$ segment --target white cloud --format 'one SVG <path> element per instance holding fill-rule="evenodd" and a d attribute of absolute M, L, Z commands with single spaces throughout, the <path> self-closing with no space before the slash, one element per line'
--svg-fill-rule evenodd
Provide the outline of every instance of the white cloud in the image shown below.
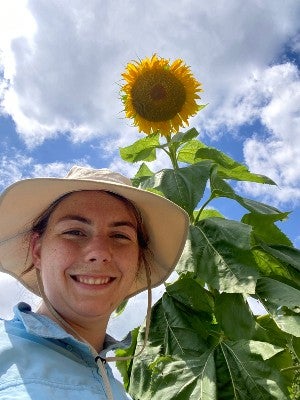
<path fill-rule="evenodd" d="M 151 55 L 154 51 L 171 59 L 181 57 L 190 65 L 198 79 L 204 83 L 204 102 L 209 101 L 210 107 L 196 120 L 205 122 L 207 128 L 216 131 L 223 118 L 227 124 L 241 123 L 252 116 L 245 103 L 243 108 L 239 108 L 240 115 L 236 115 L 224 106 L 236 97 L 243 85 L 245 77 L 249 77 L 256 70 L 260 70 L 276 56 L 285 42 L 294 34 L 298 26 L 300 7 L 298 2 L 287 2 L 273 1 L 241 3 L 235 0 L 204 2 L 192 0 L 181 0 L 175 4 L 170 0 L 163 3 L 157 0 L 149 2 L 134 0 L 108 2 L 86 1 L 84 9 L 78 0 L 69 4 L 54 0 L 50 2 L 45 0 L 35 1 L 29 0 L 27 10 L 24 1 L 15 9 L 1 4 L 6 20 L 12 20 L 13 29 L 6 30 L 3 48 L 3 63 L 5 76 L 10 79 L 9 89 L 4 92 L 3 109 L 13 117 L 20 135 L 29 147 L 39 145 L 47 138 L 66 133 L 76 142 L 84 141 L 95 136 L 103 137 L 108 134 L 116 136 L 124 129 L 124 122 L 119 118 L 122 108 L 118 94 L 121 72 L 129 60 Z M 24 15 L 26 22 L 21 30 L 18 15 Z M 297 40 L 293 38 L 293 48 L 297 48 Z"/>
<path fill-rule="evenodd" d="M 250 123 L 257 119 L 261 119 L 261 121 L 271 133 L 280 136 L 287 135 L 287 130 L 291 131 L 290 136 L 295 139 L 294 131 L 299 125 L 299 88 L 300 84 L 299 71 L 296 65 L 288 62 L 269 67 L 259 68 L 252 69 L 251 74 L 245 76 L 237 82 L 235 86 L 227 93 L 226 100 L 221 105 L 211 112 L 208 119 L 202 123 L 202 129 L 207 130 L 213 134 L 224 125 L 227 130 L 233 130 L 241 126 L 246 123 Z"/>
<path fill-rule="evenodd" d="M 5 154 L 1 156 L 0 161 L 1 174 L 0 177 L 0 188 L 3 188 L 23 178 L 23 171 L 27 169 L 32 163 L 32 158 L 24 155 L 20 153 L 16 152 L 13 156 Z M 12 153 L 15 151 L 12 149 Z"/>
<path fill-rule="evenodd" d="M 75 160 L 77 161 L 65 163 L 61 162 L 56 162 L 44 164 L 37 164 L 33 165 L 33 169 L 31 175 L 31 177 L 62 177 L 66 176 L 69 171 L 73 165 L 89 166 L 89 164 L 84 160 Z"/>
<path fill-rule="evenodd" d="M 251 138 L 246 138 L 249 133 L 245 134 L 244 149 L 244 159 L 251 171 L 259 174 L 263 173 L 275 181 L 278 187 L 248 183 L 241 183 L 237 186 L 245 193 L 249 195 L 262 198 L 262 200 L 275 205 L 289 204 L 294 206 L 300 204 L 300 138 L 299 134 L 300 120 L 300 75 L 298 67 L 290 62 L 253 70 L 252 75 L 241 80 L 227 96 L 227 101 L 214 111 L 204 124 L 213 135 L 221 126 L 225 130 L 233 131 L 248 123 L 259 121 L 265 128 L 265 135 L 254 133 Z M 241 129 L 238 134 L 243 135 Z"/>
<path fill-rule="evenodd" d="M 300 119 L 300 77 L 298 68 L 294 64 L 287 63 L 267 68 L 255 77 L 249 84 L 248 93 L 237 105 L 237 109 L 242 108 L 247 104 L 248 114 L 260 120 L 266 128 L 266 138 L 255 135 L 244 142 L 244 158 L 251 171 L 258 173 L 263 173 L 271 178 L 277 183 L 278 187 L 272 187 L 248 183 L 239 185 L 245 192 L 257 196 L 263 196 L 264 200 L 274 204 L 281 204 L 285 203 L 295 205 L 300 204 L 300 139 L 299 135 Z"/>
<path fill-rule="evenodd" d="M 3 189 L 13 183 L 22 179 L 38 177 L 46 177 L 50 176 L 55 177 L 61 177 L 65 176 L 72 166 L 75 165 L 90 166 L 85 159 L 75 160 L 68 162 L 55 162 L 40 164 L 42 163 L 36 163 L 34 159 L 15 149 L 16 148 L 11 148 L 9 151 L 4 149 L 4 153 L 0 155 L 0 167 L 1 171 L 0 178 L 0 190 Z"/>
<path fill-rule="evenodd" d="M 267 82 L 271 95 L 271 99 L 267 106 L 263 108 L 262 115 L 262 121 L 276 139 L 281 139 L 287 142 L 292 146 L 300 147 L 299 126 L 300 128 L 300 110 L 299 106 L 300 102 L 300 73 L 296 66 L 288 63 L 282 65 L 278 65 L 270 69 L 267 78 L 269 78 Z"/>
<path fill-rule="evenodd" d="M 27 43 L 29 44 L 36 30 L 36 25 L 35 21 L 27 7 L 27 0 L 10 0 L 1 2 L 0 7 L 0 48 L 2 49 L 1 58 L 2 63 L 5 65 L 4 72 L 4 76 L 7 80 L 13 78 L 15 72 L 15 59 L 14 55 L 11 51 L 11 44 L 14 39 L 20 37 L 26 37 Z"/>
<path fill-rule="evenodd" d="M 262 173 L 275 181 L 278 186 L 273 186 L 250 183 L 243 183 L 239 185 L 243 192 L 251 195 L 255 197 L 260 197 L 263 201 L 276 206 L 281 206 L 284 204 L 294 207 L 300 203 L 300 175 L 299 171 L 300 165 L 300 152 L 298 148 L 293 148 L 288 142 L 284 142 L 272 140 L 269 142 L 264 142 L 253 137 L 245 142 L 244 149 L 245 160 L 250 167 L 251 171 L 258 173 Z"/>

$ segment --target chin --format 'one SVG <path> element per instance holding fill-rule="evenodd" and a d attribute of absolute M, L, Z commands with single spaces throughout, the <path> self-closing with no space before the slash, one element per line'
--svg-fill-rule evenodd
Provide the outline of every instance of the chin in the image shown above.
<path fill-rule="evenodd" d="M 84 307 L 76 310 L 75 312 L 82 318 L 101 318 L 109 319 L 114 310 L 108 309 L 98 309 L 94 306 L 95 307 L 88 308 Z"/>

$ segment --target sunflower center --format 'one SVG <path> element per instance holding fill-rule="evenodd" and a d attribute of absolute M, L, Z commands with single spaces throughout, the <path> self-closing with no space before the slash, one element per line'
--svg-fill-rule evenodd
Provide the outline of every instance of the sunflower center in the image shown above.
<path fill-rule="evenodd" d="M 165 89 L 163 85 L 159 83 L 155 85 L 154 85 L 152 89 L 150 91 L 150 96 L 154 101 L 156 100 L 158 100 L 156 101 L 165 99 L 167 94 Z"/>
<path fill-rule="evenodd" d="M 171 72 L 167 70 L 158 70 L 154 71 L 144 71 L 136 80 L 131 91 L 132 103 L 135 110 L 140 116 L 149 121 L 166 121 L 172 119 L 181 111 L 186 99 L 186 92 L 183 83 Z"/>

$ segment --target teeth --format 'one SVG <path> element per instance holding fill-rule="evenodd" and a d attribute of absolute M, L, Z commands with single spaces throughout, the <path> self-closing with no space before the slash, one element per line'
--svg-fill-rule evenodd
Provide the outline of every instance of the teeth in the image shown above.
<path fill-rule="evenodd" d="M 92 285 L 99 285 L 108 283 L 110 279 L 109 277 L 101 278 L 85 277 L 81 276 L 77 276 L 77 281 L 81 283 Z"/>

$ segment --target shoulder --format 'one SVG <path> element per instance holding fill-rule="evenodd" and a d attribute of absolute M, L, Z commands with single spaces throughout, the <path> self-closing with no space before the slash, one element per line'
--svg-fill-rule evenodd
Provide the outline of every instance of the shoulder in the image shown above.
<path fill-rule="evenodd" d="M 93 358 L 88 359 L 74 346 L 67 345 L 57 340 L 40 338 L 22 331 L 15 328 L 9 329 L 4 326 L 0 335 L 0 398 L 9 398 L 26 400 L 30 399 L 49 400 L 54 398 L 68 400 L 81 400 L 87 398 L 91 400 L 97 400 L 106 399 L 103 382 Z M 111 382 L 116 399 L 127 399 L 124 390 L 111 375 Z M 2 329 L 3 324 L 1 320 Z"/>
<path fill-rule="evenodd" d="M 6 341 L 8 340 L 11 345 L 12 342 L 11 337 L 21 337 L 25 335 L 26 335 L 26 330 L 22 322 L 16 318 L 12 318 L 14 319 L 7 320 L 1 319 L 0 322 L 0 344 L 2 344 Z"/>
<path fill-rule="evenodd" d="M 29 332 L 20 319 L 16 319 L 9 321 L 0 320 L 0 398 L 9 398 L 27 400 L 34 398 L 45 400 L 56 398 L 79 400 L 86 398 L 98 400 L 106 399 L 102 378 L 92 357 L 82 353 L 81 348 L 68 344 L 62 340 L 48 339 Z M 120 382 L 116 380 L 108 366 L 108 374 L 115 398 L 125 400 L 129 398 Z"/>

